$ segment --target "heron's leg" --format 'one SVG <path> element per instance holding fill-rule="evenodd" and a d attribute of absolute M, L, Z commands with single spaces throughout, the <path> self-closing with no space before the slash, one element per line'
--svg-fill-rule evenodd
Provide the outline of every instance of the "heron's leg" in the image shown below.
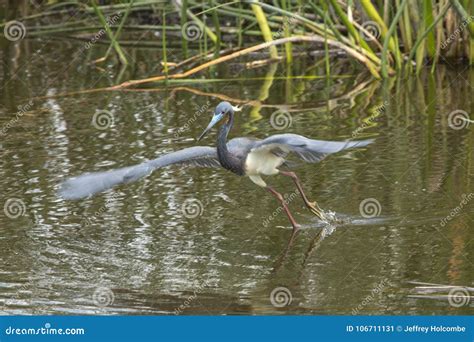
<path fill-rule="evenodd" d="M 284 262 L 286 258 L 287 258 L 292 246 L 299 231 L 297 230 L 293 230 L 289 240 L 285 249 L 280 255 L 276 261 L 273 268 L 272 273 L 275 273 L 280 269 Z"/>
<path fill-rule="evenodd" d="M 316 202 L 310 202 L 306 196 L 303 189 L 300 181 L 296 174 L 294 172 L 286 171 L 280 171 L 280 174 L 287 176 L 292 178 L 305 204 L 311 212 L 317 216 L 322 220 L 326 219 L 324 214 L 322 210 Z"/>
<path fill-rule="evenodd" d="M 298 231 L 299 227 L 292 215 L 285 200 L 282 195 L 271 187 L 269 186 L 264 187 L 275 197 L 279 200 L 292 225 L 293 227 L 293 232 L 292 239 L 294 234 Z"/>

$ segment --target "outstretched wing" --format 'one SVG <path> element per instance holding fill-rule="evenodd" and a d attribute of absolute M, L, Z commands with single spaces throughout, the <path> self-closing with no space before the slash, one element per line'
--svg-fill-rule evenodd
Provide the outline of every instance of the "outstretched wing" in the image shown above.
<path fill-rule="evenodd" d="M 307 162 L 317 162 L 324 158 L 326 155 L 342 151 L 346 149 L 365 146 L 373 142 L 373 139 L 356 141 L 335 141 L 313 140 L 297 134 L 281 134 L 277 135 L 274 135 L 263 140 L 255 142 L 255 143 L 251 151 L 266 150 L 279 156 L 286 157 L 291 152 L 301 159 Z"/>
<path fill-rule="evenodd" d="M 132 182 L 148 175 L 156 169 L 176 164 L 191 166 L 210 167 L 216 167 L 220 166 L 217 157 L 216 147 L 195 146 L 161 156 L 155 159 L 137 165 L 103 172 L 89 173 L 67 180 L 60 186 L 59 195 L 65 199 L 80 199 L 111 188 L 119 184 Z"/>

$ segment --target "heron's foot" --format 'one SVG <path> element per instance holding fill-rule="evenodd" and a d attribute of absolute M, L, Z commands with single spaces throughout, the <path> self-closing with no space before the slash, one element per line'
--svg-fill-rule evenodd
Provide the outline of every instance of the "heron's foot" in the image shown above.
<path fill-rule="evenodd" d="M 293 234 L 294 234 L 300 230 L 301 226 L 300 224 L 296 223 L 292 225 L 293 227 Z"/>
<path fill-rule="evenodd" d="M 309 202 L 308 205 L 308 207 L 312 213 L 324 221 L 327 221 L 328 219 L 322 210 L 318 205 L 316 202 Z"/>

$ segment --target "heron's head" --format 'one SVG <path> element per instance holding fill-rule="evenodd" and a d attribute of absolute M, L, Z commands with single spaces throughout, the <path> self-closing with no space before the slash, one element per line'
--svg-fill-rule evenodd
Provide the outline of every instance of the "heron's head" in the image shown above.
<path fill-rule="evenodd" d="M 241 111 L 241 108 L 232 106 L 229 102 L 224 101 L 219 103 L 215 109 L 211 120 L 209 124 L 205 130 L 202 133 L 197 140 L 200 141 L 212 128 L 214 126 L 223 119 L 237 111 Z"/>

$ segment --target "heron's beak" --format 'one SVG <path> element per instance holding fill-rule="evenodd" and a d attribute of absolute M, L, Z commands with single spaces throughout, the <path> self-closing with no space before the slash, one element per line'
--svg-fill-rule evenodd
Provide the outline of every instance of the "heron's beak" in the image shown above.
<path fill-rule="evenodd" d="M 213 126 L 217 124 L 224 116 L 223 114 L 216 114 L 218 115 L 214 115 L 211 121 L 204 131 L 202 133 L 197 140 L 198 141 L 199 141 L 211 130 Z"/>

